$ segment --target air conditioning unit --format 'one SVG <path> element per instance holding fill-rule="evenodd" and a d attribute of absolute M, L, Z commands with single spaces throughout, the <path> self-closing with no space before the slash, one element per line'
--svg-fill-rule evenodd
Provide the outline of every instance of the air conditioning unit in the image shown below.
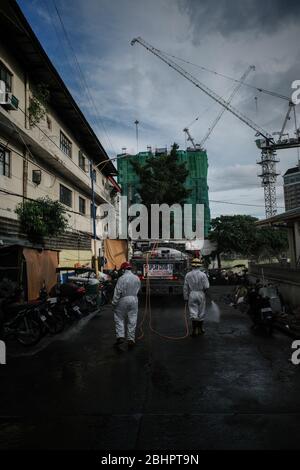
<path fill-rule="evenodd" d="M 32 180 L 34 184 L 39 185 L 41 182 L 41 170 L 33 170 L 32 173 Z"/>
<path fill-rule="evenodd" d="M 4 96 L 4 100 L 1 103 L 1 104 L 5 109 L 10 110 L 17 110 L 18 108 L 19 101 L 12 93 L 8 92 L 6 92 Z"/>

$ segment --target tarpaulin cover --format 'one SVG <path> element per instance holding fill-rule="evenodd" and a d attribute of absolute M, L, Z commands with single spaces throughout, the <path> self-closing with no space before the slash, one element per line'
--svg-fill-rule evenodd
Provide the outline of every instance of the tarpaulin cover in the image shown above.
<path fill-rule="evenodd" d="M 23 252 L 26 262 L 27 279 L 28 289 L 28 300 L 33 300 L 39 298 L 39 292 L 43 285 L 44 280 L 45 281 L 45 285 L 48 291 L 56 284 L 57 280 L 56 269 L 58 266 L 58 252 L 47 250 L 40 251 L 28 248 L 24 248 Z"/>
<path fill-rule="evenodd" d="M 118 270 L 122 263 L 127 260 L 127 240 L 117 240 L 105 239 L 104 242 L 105 258 L 107 259 L 107 263 L 104 267 L 104 269 L 114 269 L 116 266 Z"/>

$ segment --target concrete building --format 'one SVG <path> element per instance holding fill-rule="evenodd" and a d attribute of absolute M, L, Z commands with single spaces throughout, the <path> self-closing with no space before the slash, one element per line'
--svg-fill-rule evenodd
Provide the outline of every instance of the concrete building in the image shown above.
<path fill-rule="evenodd" d="M 257 225 L 261 227 L 271 226 L 275 227 L 278 226 L 286 229 L 288 233 L 289 251 L 289 264 L 264 264 L 250 265 L 249 268 L 250 275 L 256 278 L 260 278 L 264 277 L 265 280 L 272 282 L 279 286 L 279 288 L 284 298 L 294 307 L 300 306 L 300 207 L 293 209 L 264 220 L 258 221 Z"/>
<path fill-rule="evenodd" d="M 284 183 L 284 191 L 285 209 L 288 210 L 294 209 L 300 207 L 300 165 L 294 167 L 287 170 L 283 177 Z"/>
<path fill-rule="evenodd" d="M 106 152 L 39 42 L 17 4 L 14 0 L 2 0 L 0 7 L 0 79 L 6 84 L 6 91 L 13 94 L 7 96 L 7 102 L 0 106 L 0 243 L 4 245 L 18 243 L 29 245 L 25 235 L 21 231 L 15 211 L 16 205 L 21 201 L 46 196 L 63 203 L 68 210 L 70 230 L 58 239 L 46 240 L 44 248 L 59 250 L 60 265 L 72 266 L 76 263 L 86 264 L 91 262 L 92 252 L 91 236 L 92 231 L 90 161 L 96 171 L 95 192 L 95 201 L 96 205 L 106 202 L 116 203 L 115 195 L 119 188 L 113 177 L 117 173 Z M 42 86 L 49 96 L 44 116 L 33 124 L 30 113 L 31 105 Z M 101 239 L 104 230 L 99 219 L 97 223 L 97 236 Z M 99 239 L 97 246 L 98 254 L 102 244 Z"/>

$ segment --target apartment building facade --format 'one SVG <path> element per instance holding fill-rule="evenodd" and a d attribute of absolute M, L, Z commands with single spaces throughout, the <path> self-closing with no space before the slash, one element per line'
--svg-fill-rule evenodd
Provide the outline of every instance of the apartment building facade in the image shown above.
<path fill-rule="evenodd" d="M 116 170 L 103 147 L 42 47 L 15 1 L 3 0 L 0 6 L 0 80 L 5 83 L 6 89 L 12 95 L 7 95 L 7 101 L 0 107 L 0 243 L 5 245 L 18 243 L 31 244 L 21 232 L 15 211 L 17 204 L 25 200 L 48 196 L 54 200 L 59 200 L 67 209 L 69 224 L 68 232 L 56 239 L 45 241 L 47 248 L 59 250 L 60 265 L 72 266 L 76 263 L 90 264 L 92 256 L 92 196 L 90 172 L 91 164 L 95 174 L 94 192 L 96 207 L 103 203 L 117 204 L 119 188 L 114 179 Z M 44 115 L 38 120 L 33 120 L 30 114 L 31 104 L 41 87 L 47 92 L 47 101 Z M 97 254 L 101 255 L 103 229 L 101 220 L 97 220 Z"/>
<path fill-rule="evenodd" d="M 284 191 L 285 209 L 290 210 L 295 209 L 300 207 L 300 166 L 294 166 L 296 167 L 289 168 L 286 172 L 283 177 L 284 183 Z"/>

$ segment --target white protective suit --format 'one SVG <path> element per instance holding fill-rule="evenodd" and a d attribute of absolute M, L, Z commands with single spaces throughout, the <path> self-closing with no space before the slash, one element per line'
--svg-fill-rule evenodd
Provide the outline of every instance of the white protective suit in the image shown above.
<path fill-rule="evenodd" d="M 196 268 L 186 274 L 184 282 L 183 295 L 184 293 L 184 300 L 188 301 L 189 312 L 191 320 L 203 321 L 205 316 L 205 308 L 206 302 L 204 290 L 209 289 L 209 282 L 207 276 L 200 269 Z"/>
<path fill-rule="evenodd" d="M 118 280 L 114 292 L 112 304 L 115 307 L 114 312 L 114 318 L 117 338 L 124 338 L 127 336 L 127 340 L 135 341 L 135 333 L 138 311 L 138 300 L 137 295 L 140 289 L 141 283 L 139 278 L 129 270 L 125 270 L 125 272 Z M 127 320 L 127 335 L 125 333 L 125 324 Z"/>

